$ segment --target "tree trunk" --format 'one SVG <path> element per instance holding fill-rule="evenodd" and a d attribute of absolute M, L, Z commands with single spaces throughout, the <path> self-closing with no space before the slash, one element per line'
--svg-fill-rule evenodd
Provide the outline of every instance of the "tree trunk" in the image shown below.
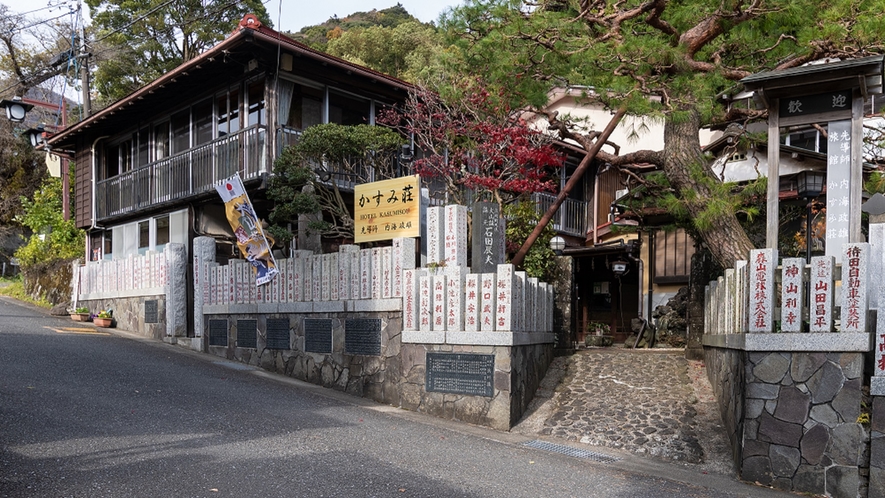
<path fill-rule="evenodd" d="M 682 114 L 678 120 L 668 117 L 665 123 L 664 137 L 665 141 L 663 170 L 672 188 L 677 191 L 680 198 L 686 199 L 687 207 L 692 219 L 697 219 L 706 208 L 709 201 L 716 195 L 709 186 L 713 182 L 719 181 L 706 166 L 699 141 L 700 117 L 696 110 L 691 110 Z M 715 261 L 723 268 L 732 268 L 736 260 L 748 258 L 750 249 L 754 247 L 734 213 L 723 213 L 705 227 L 696 227 L 699 235 L 708 248 Z M 706 175 L 709 179 L 698 181 L 695 175 Z M 692 193 L 687 196 L 681 193 Z"/>

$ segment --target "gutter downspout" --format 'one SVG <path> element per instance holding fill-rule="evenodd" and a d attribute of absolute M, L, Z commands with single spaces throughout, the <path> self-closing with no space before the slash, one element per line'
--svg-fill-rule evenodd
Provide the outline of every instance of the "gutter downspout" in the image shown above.
<path fill-rule="evenodd" d="M 110 136 L 101 136 L 95 139 L 91 147 L 91 203 L 91 224 L 89 230 L 90 232 L 99 227 L 96 223 L 96 212 L 97 204 L 96 200 L 97 172 L 97 164 L 96 147 L 100 141 Z M 91 238 L 87 236 L 86 241 L 86 253 L 87 262 L 91 252 L 90 250 Z"/>

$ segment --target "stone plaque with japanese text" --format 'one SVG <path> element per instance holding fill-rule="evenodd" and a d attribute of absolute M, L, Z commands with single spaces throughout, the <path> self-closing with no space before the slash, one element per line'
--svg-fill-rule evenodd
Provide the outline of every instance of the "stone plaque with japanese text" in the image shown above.
<path fill-rule="evenodd" d="M 159 320 L 158 315 L 158 300 L 146 300 L 144 304 L 145 304 L 145 308 L 144 319 L 145 323 L 158 323 Z"/>
<path fill-rule="evenodd" d="M 439 353 L 427 352 L 426 357 L 426 369 L 425 388 L 427 392 L 439 392 L 490 397 L 494 396 L 494 373 L 495 355 L 460 353 Z"/>
<path fill-rule="evenodd" d="M 381 356 L 381 319 L 375 319 L 361 318 L 359 319 L 347 319 L 345 322 L 345 353 L 353 355 L 374 356 Z"/>
<path fill-rule="evenodd" d="M 237 339 L 236 341 L 237 347 L 242 348 L 257 349 L 257 320 L 251 319 L 241 319 L 237 321 Z"/>
<path fill-rule="evenodd" d="M 228 346 L 228 321 L 219 319 L 210 319 L 208 324 L 209 330 L 209 346 Z"/>
<path fill-rule="evenodd" d="M 269 349 L 290 349 L 289 318 L 268 318 L 266 321 L 266 347 Z"/>
<path fill-rule="evenodd" d="M 305 342 L 304 346 L 305 352 L 327 354 L 332 352 L 332 319 L 304 319 L 303 324 Z"/>

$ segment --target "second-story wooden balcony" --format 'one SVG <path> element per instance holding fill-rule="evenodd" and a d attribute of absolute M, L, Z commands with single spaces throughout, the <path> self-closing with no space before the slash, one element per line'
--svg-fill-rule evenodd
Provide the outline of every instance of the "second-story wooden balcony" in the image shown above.
<path fill-rule="evenodd" d="M 213 190 L 217 183 L 239 172 L 244 181 L 256 178 L 268 171 L 266 156 L 266 129 L 262 126 L 253 126 L 175 155 L 148 164 L 96 183 L 96 207 L 95 220 L 101 221 L 172 201 L 185 199 Z"/>
<path fill-rule="evenodd" d="M 588 203 L 567 198 L 559 208 L 551 221 L 556 231 L 560 233 L 577 237 L 585 237 L 587 232 L 587 221 Z M 556 196 L 543 193 L 534 193 L 531 198 L 536 204 L 536 210 L 542 216 L 554 203 Z"/>

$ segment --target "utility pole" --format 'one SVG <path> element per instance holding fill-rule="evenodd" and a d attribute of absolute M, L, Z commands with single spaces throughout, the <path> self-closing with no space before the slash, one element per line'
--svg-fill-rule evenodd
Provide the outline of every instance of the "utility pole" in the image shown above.
<path fill-rule="evenodd" d="M 90 76 L 89 73 L 89 55 L 87 45 L 87 37 L 85 23 L 81 24 L 81 38 L 79 59 L 80 61 L 80 71 L 82 98 L 82 110 L 83 114 L 81 120 L 91 116 Z M 78 10 L 83 8 L 79 2 L 78 2 Z"/>

